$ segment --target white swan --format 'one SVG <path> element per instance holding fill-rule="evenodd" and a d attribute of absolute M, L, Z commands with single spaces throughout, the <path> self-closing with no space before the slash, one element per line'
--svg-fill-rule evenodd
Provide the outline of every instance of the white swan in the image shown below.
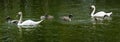
<path fill-rule="evenodd" d="M 93 10 L 91 14 L 91 17 L 94 18 L 99 18 L 97 17 L 103 18 L 107 16 L 110 17 L 110 16 L 112 13 L 113 12 L 107 13 L 106 13 L 103 11 L 102 11 L 95 13 L 96 8 L 94 7 L 96 6 L 92 5 L 91 8 L 93 8 Z"/>
<path fill-rule="evenodd" d="M 20 16 L 20 18 L 17 25 L 20 26 L 26 26 L 37 25 L 43 21 L 43 20 L 38 21 L 36 22 L 31 20 L 27 20 L 22 22 L 22 12 L 18 12 L 18 13 Z"/>

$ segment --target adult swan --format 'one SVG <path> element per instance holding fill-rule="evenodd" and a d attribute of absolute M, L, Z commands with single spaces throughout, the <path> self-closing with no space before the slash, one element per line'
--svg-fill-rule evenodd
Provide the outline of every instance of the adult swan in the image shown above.
<path fill-rule="evenodd" d="M 109 16 L 113 13 L 111 12 L 107 13 L 103 11 L 102 11 L 95 13 L 96 8 L 94 7 L 96 6 L 92 5 L 91 8 L 93 8 L 93 10 L 91 14 L 91 17 L 95 19 L 96 20 L 101 18 L 104 19 L 106 17 L 111 17 Z"/>
<path fill-rule="evenodd" d="M 43 20 L 38 21 L 36 22 L 31 20 L 27 20 L 22 22 L 22 12 L 18 12 L 18 13 L 20 16 L 20 18 L 17 25 L 20 26 L 30 26 L 37 25 L 43 21 Z"/>

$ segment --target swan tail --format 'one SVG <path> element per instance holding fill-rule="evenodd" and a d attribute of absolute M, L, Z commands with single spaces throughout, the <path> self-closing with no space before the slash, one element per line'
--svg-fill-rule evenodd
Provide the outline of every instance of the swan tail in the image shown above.
<path fill-rule="evenodd" d="M 113 13 L 111 12 L 106 14 L 108 15 L 109 16 Z"/>
<path fill-rule="evenodd" d="M 43 20 L 39 21 L 36 23 L 41 23 Z"/>

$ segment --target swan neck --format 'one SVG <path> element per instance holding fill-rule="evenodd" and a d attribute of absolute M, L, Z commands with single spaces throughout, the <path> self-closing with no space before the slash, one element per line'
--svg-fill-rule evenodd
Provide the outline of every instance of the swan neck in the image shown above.
<path fill-rule="evenodd" d="M 21 24 L 22 20 L 22 15 L 21 13 L 20 18 L 18 22 L 18 25 Z"/>
<path fill-rule="evenodd" d="M 93 8 L 93 12 L 92 10 L 91 16 L 93 16 L 95 12 L 96 8 L 94 6 Z"/>

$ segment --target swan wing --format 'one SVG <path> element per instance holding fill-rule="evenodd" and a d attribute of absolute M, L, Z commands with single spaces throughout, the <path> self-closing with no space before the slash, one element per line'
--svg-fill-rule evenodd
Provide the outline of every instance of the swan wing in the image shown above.
<path fill-rule="evenodd" d="M 94 13 L 94 16 L 103 17 L 105 14 L 106 16 L 106 13 L 102 11 L 99 12 L 98 11 L 95 15 Z"/>
<path fill-rule="evenodd" d="M 20 25 L 35 25 L 37 24 L 33 21 L 31 20 L 27 20 L 21 23 L 23 24 Z"/>

